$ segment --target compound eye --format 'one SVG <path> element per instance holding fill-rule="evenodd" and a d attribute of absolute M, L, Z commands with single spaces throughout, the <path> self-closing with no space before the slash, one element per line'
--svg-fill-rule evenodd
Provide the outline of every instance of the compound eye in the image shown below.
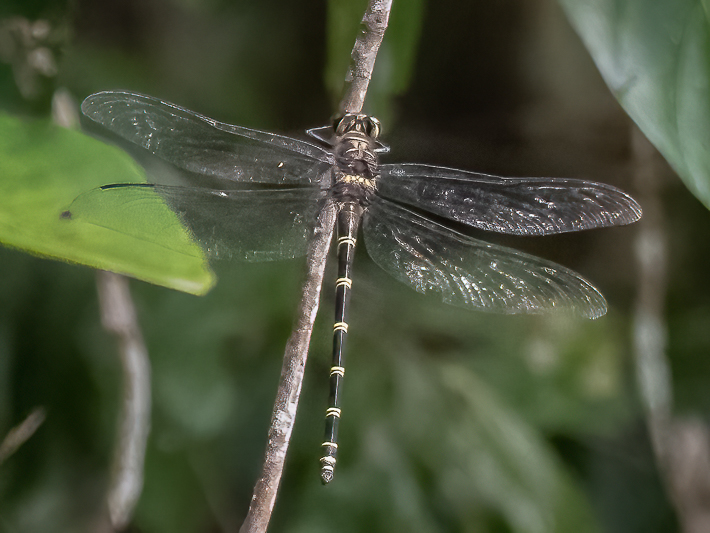
<path fill-rule="evenodd" d="M 337 135 L 343 135 L 348 132 L 353 130 L 356 125 L 358 115 L 347 113 L 338 120 L 335 131 Z"/>
<path fill-rule="evenodd" d="M 337 116 L 333 118 L 332 125 L 333 125 L 333 129 L 336 133 L 337 134 L 342 134 L 342 130 L 341 132 L 344 116 Z"/>
<path fill-rule="evenodd" d="M 377 118 L 373 117 L 368 117 L 367 120 L 366 132 L 369 137 L 376 140 L 379 136 L 381 132 L 381 123 Z"/>

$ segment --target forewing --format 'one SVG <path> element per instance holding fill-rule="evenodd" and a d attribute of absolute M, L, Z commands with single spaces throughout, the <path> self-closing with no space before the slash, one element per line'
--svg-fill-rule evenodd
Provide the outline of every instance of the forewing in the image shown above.
<path fill-rule="evenodd" d="M 82 104 L 82 112 L 90 119 L 102 125 L 120 137 L 148 150 L 157 156 L 185 170 L 238 182 L 290 185 L 319 185 L 331 166 L 332 155 L 319 147 L 299 140 L 222 123 L 176 105 L 152 97 L 126 92 L 102 92 L 89 96 Z"/>
<path fill-rule="evenodd" d="M 487 243 L 456 232 L 386 200 L 375 198 L 365 213 L 363 224 L 365 245 L 373 260 L 396 278 L 421 293 L 439 293 L 445 303 L 472 309 L 505 313 L 536 313 L 559 309 L 572 310 L 582 316 L 590 318 L 601 317 L 606 311 L 606 302 L 598 290 L 577 273 L 548 261 L 507 248 Z"/>
<path fill-rule="evenodd" d="M 412 164 L 382 165 L 377 194 L 389 199 L 428 211 L 439 216 L 485 230 L 518 235 L 544 235 L 633 223 L 641 217 L 641 206 L 626 193 L 609 185 L 580 180 L 556 178 L 505 178 L 441 167 Z"/>
<path fill-rule="evenodd" d="M 313 188 L 299 188 L 272 190 L 252 190 L 220 191 L 201 188 L 165 186 L 145 184 L 119 184 L 93 189 L 75 199 L 65 217 L 104 227 L 164 246 L 171 246 L 163 241 L 163 235 L 175 225 L 184 225 L 211 259 L 231 259 L 253 262 L 287 259 L 305 255 L 307 242 L 312 232 L 324 192 Z M 163 217 L 157 224 L 150 214 L 167 205 L 178 217 Z"/>

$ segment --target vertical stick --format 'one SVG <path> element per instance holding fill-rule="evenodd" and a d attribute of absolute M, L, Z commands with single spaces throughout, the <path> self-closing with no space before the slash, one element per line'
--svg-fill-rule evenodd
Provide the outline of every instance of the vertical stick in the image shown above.
<path fill-rule="evenodd" d="M 270 426 L 263 468 L 255 487 L 247 516 L 240 529 L 240 533 L 264 533 L 268 526 L 279 485 L 297 408 L 312 330 L 318 308 L 325 264 L 333 232 L 337 208 L 332 202 L 327 202 L 320 214 L 313 238 L 310 244 L 307 259 L 308 271 L 297 316 L 297 324 L 286 346 L 282 371 Z M 363 28 L 355 43 L 351 57 L 351 66 L 346 77 L 346 91 L 339 107 L 341 111 L 359 113 L 362 108 L 377 54 L 388 23 L 392 0 L 371 0 L 362 21 Z"/>
<path fill-rule="evenodd" d="M 268 525 L 280 482 L 287 450 L 295 419 L 312 329 L 318 309 L 320 294 L 326 261 L 333 233 L 336 215 L 336 205 L 329 199 L 319 215 L 313 238 L 309 244 L 307 259 L 309 268 L 297 314 L 297 323 L 287 343 L 274 409 L 268 435 L 268 441 L 262 473 L 257 482 L 246 519 L 240 529 L 240 533 L 264 533 Z"/>
<path fill-rule="evenodd" d="M 359 113 L 362 109 L 373 70 L 376 57 L 388 23 L 392 0 L 370 0 L 368 6 L 361 23 L 361 29 L 352 51 L 350 66 L 345 79 L 345 91 L 339 107 L 340 113 Z"/>

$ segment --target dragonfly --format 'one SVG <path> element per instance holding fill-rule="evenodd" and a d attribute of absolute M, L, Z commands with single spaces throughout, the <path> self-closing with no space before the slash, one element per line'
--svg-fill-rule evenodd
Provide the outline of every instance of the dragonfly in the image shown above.
<path fill-rule="evenodd" d="M 368 254 L 377 265 L 419 293 L 438 295 L 443 302 L 468 309 L 505 313 L 537 313 L 560 309 L 593 319 L 606 314 L 606 300 L 596 288 L 578 273 L 550 261 L 470 236 L 461 227 L 522 236 L 538 236 L 628 224 L 641 219 L 641 206 L 624 191 L 606 184 L 569 178 L 507 178 L 425 164 L 380 164 L 379 156 L 389 150 L 380 140 L 381 125 L 376 118 L 360 113 L 346 113 L 329 126 L 307 130 L 312 142 L 226 124 L 160 99 L 135 93 L 111 91 L 90 95 L 82 104 L 82 113 L 96 124 L 192 176 L 189 184 L 111 184 L 78 196 L 70 208 L 71 219 L 90 212 L 91 222 L 103 226 L 102 210 L 81 208 L 107 195 L 120 202 L 167 203 L 209 257 L 253 261 L 279 260 L 304 256 L 319 213 L 327 201 L 335 202 L 338 268 L 335 284 L 335 315 L 330 388 L 320 473 L 323 484 L 333 480 L 337 457 L 339 424 L 354 253 L 360 228 Z"/>

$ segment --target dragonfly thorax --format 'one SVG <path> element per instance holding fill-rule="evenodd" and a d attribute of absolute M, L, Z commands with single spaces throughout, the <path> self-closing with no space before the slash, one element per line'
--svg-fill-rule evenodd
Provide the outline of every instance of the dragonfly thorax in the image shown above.
<path fill-rule="evenodd" d="M 359 132 L 350 132 L 339 138 L 334 150 L 334 154 L 339 168 L 345 173 L 373 177 L 377 175 L 378 159 L 373 147 L 371 139 L 365 135 Z"/>
<path fill-rule="evenodd" d="M 364 207 L 369 205 L 371 196 L 375 193 L 377 188 L 376 177 L 370 177 L 359 174 L 350 174 L 346 172 L 336 172 L 335 183 L 330 192 L 333 198 L 340 202 L 355 202 Z"/>
<path fill-rule="evenodd" d="M 367 115 L 351 113 L 347 113 L 334 124 L 335 133 L 334 154 L 340 168 L 345 173 L 372 177 L 376 176 L 378 163 L 376 150 L 377 146 L 377 140 L 380 134 L 380 121 Z"/>
<path fill-rule="evenodd" d="M 361 114 L 347 113 L 334 124 L 335 133 L 334 154 L 340 170 L 347 174 L 365 176 L 371 179 L 377 175 L 378 158 L 376 153 L 377 141 L 380 131 L 380 123 L 376 118 Z"/>

